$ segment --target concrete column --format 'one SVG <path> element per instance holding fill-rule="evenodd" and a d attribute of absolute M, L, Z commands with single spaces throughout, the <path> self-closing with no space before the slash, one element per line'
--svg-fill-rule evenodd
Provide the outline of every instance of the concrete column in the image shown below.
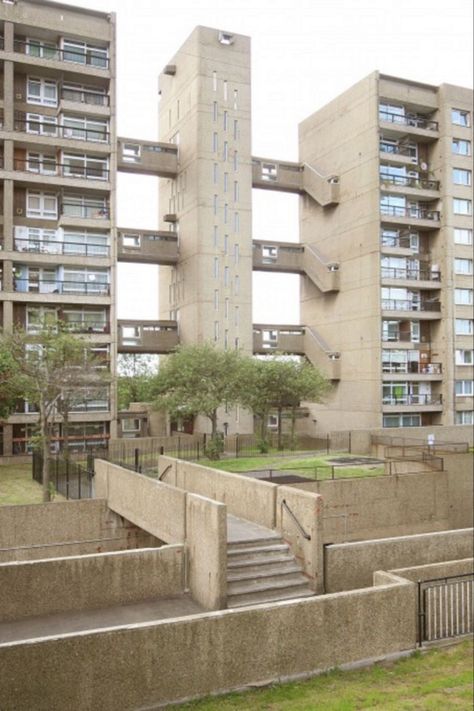
<path fill-rule="evenodd" d="M 5 21 L 4 26 L 4 50 L 8 52 L 14 51 L 14 22 Z"/>
<path fill-rule="evenodd" d="M 3 427 L 3 456 L 11 456 L 13 453 L 13 426 L 9 424 L 5 424 Z"/>
<path fill-rule="evenodd" d="M 14 64 L 10 61 L 5 61 L 4 64 L 4 130 L 13 131 L 14 125 L 13 119 L 14 117 L 14 104 L 13 100 L 14 94 Z"/>
<path fill-rule="evenodd" d="M 5 332 L 11 331 L 13 328 L 13 301 L 3 301 L 3 328 Z"/>
<path fill-rule="evenodd" d="M 12 180 L 4 180 L 3 183 L 4 190 L 3 197 L 4 239 L 4 251 L 12 251 L 13 247 L 13 185 L 14 185 Z M 12 141 L 6 141 L 5 144 L 12 144 Z"/>

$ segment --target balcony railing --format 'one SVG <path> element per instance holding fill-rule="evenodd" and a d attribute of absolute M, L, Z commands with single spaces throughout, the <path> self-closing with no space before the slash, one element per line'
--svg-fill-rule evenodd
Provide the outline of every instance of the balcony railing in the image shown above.
<path fill-rule="evenodd" d="M 84 219 L 97 219 L 108 220 L 110 217 L 110 212 L 108 204 L 104 205 L 98 205 L 94 203 L 85 203 L 81 205 L 64 201 L 60 207 L 60 212 L 62 216 Z"/>
<path fill-rule="evenodd" d="M 28 119 L 20 117 L 15 117 L 14 124 L 14 131 L 49 137 L 59 137 L 94 142 L 108 143 L 110 139 L 110 134 L 107 130 L 89 129 L 78 127 L 65 126 L 61 124 L 33 119 Z"/>
<path fill-rule="evenodd" d="M 442 405 L 442 395 L 424 394 L 401 394 L 403 395 L 391 396 L 384 396 L 382 401 L 384 405 L 416 405 L 420 406 L 433 405 Z"/>
<path fill-rule="evenodd" d="M 381 266 L 381 274 L 382 278 L 409 280 L 440 281 L 441 277 L 439 270 L 432 268 L 414 268 L 410 267 L 396 268 Z"/>
<path fill-rule="evenodd" d="M 387 205 L 380 205 L 380 211 L 382 215 L 405 218 L 423 219 L 426 220 L 439 221 L 441 212 L 418 207 Z"/>
<path fill-rule="evenodd" d="M 381 172 L 380 175 L 381 183 L 388 183 L 392 185 L 401 186 L 411 188 L 439 191 L 439 181 L 408 176 L 399 176 Z"/>
<path fill-rule="evenodd" d="M 111 249 L 108 245 L 90 243 L 88 244 L 81 244 L 70 242 L 60 242 L 52 240 L 38 240 L 23 238 L 15 238 L 15 251 L 45 254 L 57 254 L 74 256 L 79 255 L 89 257 L 108 257 Z"/>
<path fill-rule="evenodd" d="M 382 336 L 382 342 L 412 342 L 413 338 L 412 334 L 410 332 L 398 331 L 397 332 L 383 333 Z"/>
<path fill-rule="evenodd" d="M 400 124 L 406 126 L 410 126 L 422 129 L 437 131 L 438 129 L 438 122 L 431 120 L 419 115 L 411 114 L 401 115 L 383 110 L 379 110 L 379 120 L 395 124 Z"/>
<path fill-rule="evenodd" d="M 60 163 L 31 159 L 20 159 L 15 160 L 15 169 L 21 171 L 49 177 L 59 176 L 73 178 L 81 178 L 91 180 L 95 180 L 108 181 L 110 173 L 107 167 L 86 165 L 78 165 L 65 163 Z"/>
<path fill-rule="evenodd" d="M 61 88 L 61 100 L 97 106 L 108 106 L 110 102 L 108 95 L 84 90 L 67 88 Z"/>
<path fill-rule="evenodd" d="M 71 406 L 70 411 L 71 413 L 84 412 L 106 412 L 110 410 L 110 404 L 108 400 L 98 401 L 100 400 L 85 401 L 75 404 Z"/>
<path fill-rule="evenodd" d="M 441 375 L 442 371 L 442 363 L 437 363 L 399 362 L 394 362 L 392 363 L 383 363 L 382 368 L 382 373 L 422 374 L 429 375 Z"/>
<path fill-rule="evenodd" d="M 91 321 L 87 320 L 79 321 L 66 321 L 58 319 L 61 323 L 63 329 L 71 333 L 99 333 L 101 334 L 110 332 L 110 324 L 104 321 Z M 42 327 L 33 323 L 28 325 L 27 332 L 31 334 L 41 333 Z"/>
<path fill-rule="evenodd" d="M 380 142 L 380 152 L 405 156 L 416 159 L 417 157 L 417 150 L 416 146 L 404 144 L 402 143 L 396 144 L 382 140 Z"/>
<path fill-rule="evenodd" d="M 26 278 L 14 278 L 14 291 L 23 293 L 64 294 L 77 294 L 99 296 L 105 296 L 110 294 L 110 284 L 95 281 L 91 282 L 85 282 L 64 280 L 33 280 Z"/>
<path fill-rule="evenodd" d="M 390 247 L 397 248 L 410 249 L 413 251 L 422 251 L 414 248 L 412 241 L 409 234 L 405 235 L 401 234 L 396 236 L 386 235 L 382 234 L 380 240 L 382 247 Z"/>
<path fill-rule="evenodd" d="M 100 69 L 107 69 L 109 66 L 109 59 L 101 52 L 94 52 L 94 50 L 88 50 L 84 52 L 77 49 L 61 49 L 46 43 L 26 41 L 16 39 L 14 42 L 14 51 L 22 53 L 37 58 L 52 60 L 69 62 L 89 66 Z"/>
<path fill-rule="evenodd" d="M 382 299 L 382 309 L 389 311 L 428 311 L 439 312 L 441 308 L 441 305 L 439 301 L 423 301 L 415 302 L 411 300 L 389 299 Z"/>

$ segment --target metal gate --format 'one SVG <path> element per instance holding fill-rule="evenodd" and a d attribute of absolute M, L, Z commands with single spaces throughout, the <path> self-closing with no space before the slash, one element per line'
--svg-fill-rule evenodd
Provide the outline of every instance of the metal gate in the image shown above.
<path fill-rule="evenodd" d="M 473 632 L 473 589 L 474 573 L 435 579 L 418 582 L 418 641 L 420 645 L 424 643 L 468 634 Z"/>

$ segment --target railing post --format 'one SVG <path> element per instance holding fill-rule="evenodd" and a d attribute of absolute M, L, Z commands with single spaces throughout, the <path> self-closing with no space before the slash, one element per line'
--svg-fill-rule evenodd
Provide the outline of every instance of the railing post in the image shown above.
<path fill-rule="evenodd" d="M 57 458 L 55 461 L 55 472 L 56 486 L 56 490 L 59 491 L 59 476 L 58 465 L 59 463 Z"/>
<path fill-rule="evenodd" d="M 326 436 L 326 446 L 327 454 L 329 454 L 330 448 L 330 439 L 329 432 Z"/>
<path fill-rule="evenodd" d="M 353 432 L 349 431 L 349 436 L 348 449 L 349 453 L 352 453 L 352 446 L 351 448 L 352 442 L 352 433 Z"/>
<path fill-rule="evenodd" d="M 140 452 L 139 448 L 135 448 L 134 451 L 134 468 L 135 472 L 139 472 L 139 458 Z"/>
<path fill-rule="evenodd" d="M 78 499 L 82 499 L 82 467 L 78 466 L 75 467 L 78 472 Z"/>
<path fill-rule="evenodd" d="M 177 450 L 178 458 L 177 456 L 178 460 L 180 458 L 181 450 L 181 441 L 179 436 L 178 437 Z"/>
<path fill-rule="evenodd" d="M 66 498 L 69 499 L 69 460 L 67 460 L 66 471 Z"/>
<path fill-rule="evenodd" d="M 200 448 L 199 439 L 197 442 L 197 459 L 199 462 L 200 456 Z"/>
<path fill-rule="evenodd" d="M 239 436 L 237 433 L 235 436 L 235 455 L 237 459 L 239 455 Z"/>

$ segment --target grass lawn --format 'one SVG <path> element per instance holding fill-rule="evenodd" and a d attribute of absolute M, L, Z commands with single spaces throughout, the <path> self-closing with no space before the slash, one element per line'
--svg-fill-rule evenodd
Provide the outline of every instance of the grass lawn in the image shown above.
<path fill-rule="evenodd" d="M 277 685 L 258 690 L 232 694 L 179 705 L 172 708 L 200 711 L 356 711 L 364 709 L 375 711 L 439 711 L 455 710 L 470 711 L 473 707 L 472 668 L 473 642 L 467 642 L 422 653 L 417 652 L 410 657 L 391 663 L 381 663 L 366 669 L 350 671 L 335 670 L 306 681 Z"/>
<path fill-rule="evenodd" d="M 245 457 L 229 459 L 222 459 L 218 461 L 200 460 L 200 464 L 226 471 L 241 473 L 254 470 L 266 470 L 283 471 L 288 470 L 292 472 L 311 479 L 321 479 L 332 478 L 332 460 L 337 459 L 338 455 L 333 453 L 329 455 L 312 456 L 302 457 L 300 453 L 292 456 L 263 455 L 255 457 Z M 370 462 L 366 465 L 349 466 L 334 466 L 334 477 L 336 478 L 379 476 L 384 474 L 384 465 Z M 352 457 L 359 462 L 362 457 Z M 351 458 L 348 454 L 344 453 L 344 458 Z"/>
<path fill-rule="evenodd" d="M 43 497 L 42 486 L 32 479 L 31 464 L 16 464 L 10 465 L 0 466 L 0 505 L 27 504 L 42 503 Z M 62 500 L 65 498 L 57 494 L 54 499 Z"/>

